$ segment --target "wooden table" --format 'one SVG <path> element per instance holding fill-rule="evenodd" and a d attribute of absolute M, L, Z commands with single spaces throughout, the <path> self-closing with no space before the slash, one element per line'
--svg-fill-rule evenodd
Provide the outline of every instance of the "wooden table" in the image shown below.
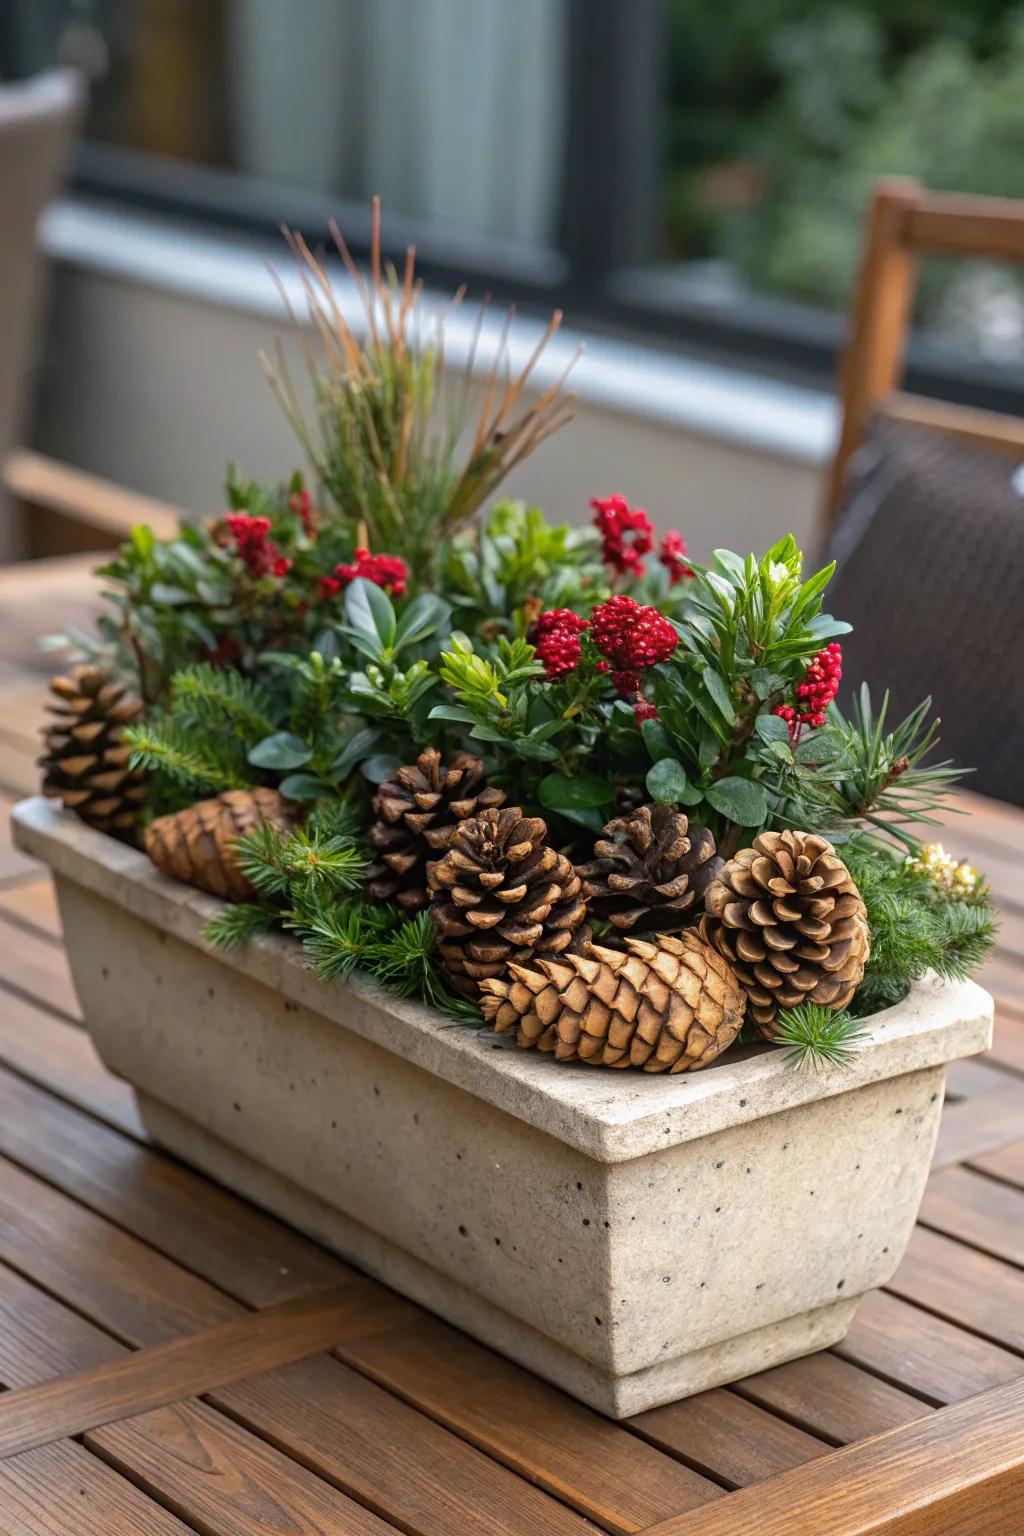
<path fill-rule="evenodd" d="M 995 1046 L 983 1059 L 954 1064 L 934 1171 L 909 1253 L 890 1286 L 866 1297 L 840 1347 L 613 1425 L 146 1144 L 129 1089 L 102 1068 L 81 1025 L 49 879 L 11 846 L 0 803 L 0 1379 L 0 1528 L 4 1536 L 249 1536 L 253 1533 L 414 1533 L 419 1536 L 653 1531 L 660 1536 L 1011 1536 L 1024 1531 L 1024 813 L 965 796 L 972 820 L 950 817 L 945 843 L 987 871 L 1003 914 L 1000 950 L 984 973 L 999 1002 Z M 12 667 L 0 679 L 0 792 L 10 800 L 33 790 L 43 679 Z"/>

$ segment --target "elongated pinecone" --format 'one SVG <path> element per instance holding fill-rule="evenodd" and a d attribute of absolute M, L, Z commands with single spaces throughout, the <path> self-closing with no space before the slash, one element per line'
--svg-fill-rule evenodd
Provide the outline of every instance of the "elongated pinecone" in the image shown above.
<path fill-rule="evenodd" d="M 652 941 L 626 939 L 626 954 L 592 944 L 587 955 L 570 954 L 551 961 L 540 957 L 526 965 L 511 963 L 506 978 L 482 982 L 481 1009 L 498 1031 L 514 1030 L 518 1046 L 552 1052 L 558 1060 L 671 1073 L 696 1070 L 717 1058 L 735 1039 L 743 1018 L 746 997 L 729 964 L 691 928 L 678 935 L 661 935 Z"/>
<path fill-rule="evenodd" d="M 764 832 L 729 861 L 707 892 L 702 932 L 733 966 L 748 995 L 748 1018 L 763 1038 L 773 1038 L 776 1013 L 808 1000 L 838 1011 L 847 1006 L 862 978 L 869 955 L 869 933 L 865 906 L 850 873 L 826 838 L 811 833 L 789 830 Z"/>
<path fill-rule="evenodd" d="M 609 821 L 595 847 L 593 860 L 578 867 L 592 916 L 604 918 L 618 931 L 634 933 L 662 932 L 680 930 L 692 908 L 703 900 L 707 887 L 725 865 L 716 854 L 714 838 L 708 829 L 689 825 L 686 814 L 664 804 L 642 805 L 628 815 Z"/>
<path fill-rule="evenodd" d="M 458 824 L 445 855 L 428 866 L 432 916 L 438 931 L 438 949 L 453 985 L 467 996 L 476 997 L 480 981 L 501 975 L 509 962 L 526 960 L 535 954 L 557 954 L 569 949 L 587 916 L 579 877 L 566 857 L 544 843 L 548 831 L 543 819 L 524 817 L 519 808 L 489 809 Z"/>
<path fill-rule="evenodd" d="M 456 825 L 483 810 L 501 806 L 507 798 L 504 791 L 486 786 L 482 761 L 468 752 L 460 752 L 446 768 L 437 749 L 427 748 L 412 765 L 404 766 L 378 789 L 372 803 L 375 818 L 369 837 L 380 858 L 369 870 L 368 892 L 374 901 L 396 900 L 406 911 L 417 911 L 427 905 L 426 871 L 428 861 L 447 848 Z"/>
<path fill-rule="evenodd" d="M 216 896 L 235 902 L 253 899 L 257 894 L 237 864 L 233 850 L 236 841 L 266 823 L 287 832 L 297 820 L 289 804 L 276 789 L 260 788 L 231 790 L 150 822 L 145 833 L 145 850 L 154 864 L 165 873 Z"/>
<path fill-rule="evenodd" d="M 147 794 L 147 774 L 128 768 L 131 749 L 123 740 L 123 727 L 141 716 L 143 703 L 96 665 L 79 665 L 66 676 L 58 675 L 49 682 L 53 701 L 47 708 L 53 718 L 43 731 L 44 752 L 38 763 L 44 770 L 43 793 L 61 800 L 64 806 L 98 829 L 123 836 L 134 832 Z"/>

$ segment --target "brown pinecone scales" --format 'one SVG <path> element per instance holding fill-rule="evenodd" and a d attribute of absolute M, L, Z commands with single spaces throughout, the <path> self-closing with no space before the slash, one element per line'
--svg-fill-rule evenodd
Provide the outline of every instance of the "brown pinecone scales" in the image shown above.
<path fill-rule="evenodd" d="M 776 1012 L 810 1001 L 838 1011 L 847 1006 L 862 978 L 869 955 L 869 932 L 865 905 L 847 868 L 827 839 L 810 833 L 789 830 L 764 832 L 728 862 L 708 890 L 701 931 L 733 966 L 748 996 L 748 1018 L 763 1038 L 773 1038 Z"/>
<path fill-rule="evenodd" d="M 498 1032 L 513 1030 L 518 1046 L 553 1052 L 557 1060 L 674 1073 L 697 1070 L 714 1060 L 734 1041 L 743 1020 L 746 997 L 730 965 L 692 928 L 678 935 L 660 935 L 652 940 L 626 939 L 626 954 L 592 945 L 587 955 L 568 954 L 552 961 L 539 958 L 528 964 L 510 964 L 507 978 L 482 982 L 481 1008 Z"/>
<path fill-rule="evenodd" d="M 381 784 L 371 803 L 375 818 L 369 838 L 379 857 L 368 873 L 368 893 L 374 901 L 396 900 L 407 911 L 418 911 L 428 903 L 426 872 L 428 861 L 447 848 L 456 825 L 486 809 L 500 807 L 507 798 L 504 791 L 486 786 L 483 763 L 467 751 L 457 754 L 448 767 L 442 763 L 439 751 L 428 747 L 413 764 L 400 768 L 393 779 Z"/>
<path fill-rule="evenodd" d="M 522 961 L 538 953 L 553 954 L 568 950 L 587 916 L 580 880 L 567 858 L 544 843 L 548 828 L 542 819 L 525 817 L 517 807 L 487 810 L 460 823 L 453 831 L 447 853 L 428 867 L 432 917 L 438 930 L 438 950 L 453 985 L 465 995 L 476 998 L 480 981 L 501 975 L 510 961 Z"/>
<path fill-rule="evenodd" d="M 725 865 L 716 854 L 714 838 L 708 829 L 690 825 L 686 814 L 666 804 L 642 805 L 629 814 L 610 821 L 594 847 L 595 858 L 576 869 L 583 881 L 591 915 L 603 918 L 621 932 L 640 933 L 674 931 L 683 927 L 689 912 L 704 896 L 708 886 Z"/>
<path fill-rule="evenodd" d="M 124 685 L 111 680 L 101 667 L 83 664 L 49 682 L 53 701 L 47 708 L 53 720 L 43 729 L 44 751 L 38 765 L 44 770 L 43 793 L 61 800 L 65 807 L 98 829 L 125 836 L 135 831 L 147 792 L 147 774 L 129 767 L 131 748 L 123 741 L 123 727 L 139 719 L 144 706 Z"/>
<path fill-rule="evenodd" d="M 235 902 L 253 899 L 257 894 L 238 866 L 233 850 L 235 841 L 267 823 L 285 832 L 295 825 L 296 814 L 276 789 L 261 787 L 229 791 L 152 821 L 145 831 L 145 850 L 154 864 L 163 872 L 218 897 Z"/>

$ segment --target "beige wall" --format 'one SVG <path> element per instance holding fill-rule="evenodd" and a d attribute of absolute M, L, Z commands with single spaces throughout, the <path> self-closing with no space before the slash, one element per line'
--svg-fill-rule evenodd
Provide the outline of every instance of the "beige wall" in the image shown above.
<path fill-rule="evenodd" d="M 250 477 L 281 478 L 298 462 L 295 446 L 261 373 L 256 354 L 282 329 L 266 316 L 243 313 L 125 278 L 61 263 L 57 265 L 34 440 L 42 451 L 199 513 L 218 512 L 224 464 L 235 458 Z M 577 419 L 517 472 L 508 491 L 540 502 L 552 516 L 578 521 L 586 517 L 589 496 L 619 490 L 648 509 L 659 525 L 681 527 L 698 559 L 718 544 L 740 549 L 759 548 L 786 530 L 804 542 L 812 538 L 819 493 L 820 465 L 647 419 L 633 410 L 580 402 Z"/>

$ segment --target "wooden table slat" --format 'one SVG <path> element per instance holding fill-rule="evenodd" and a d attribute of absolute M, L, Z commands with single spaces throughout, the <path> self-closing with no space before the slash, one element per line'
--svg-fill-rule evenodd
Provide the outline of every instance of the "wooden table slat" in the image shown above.
<path fill-rule="evenodd" d="M 195 1530 L 147 1497 L 130 1482 L 78 1445 L 64 1441 L 0 1463 L 0 1508 L 3 1536 L 189 1536 Z"/>
<path fill-rule="evenodd" d="M 84 1443 L 157 1499 L 165 1501 L 203 1532 L 213 1531 L 219 1536 L 266 1536 L 272 1532 L 301 1532 L 303 1536 L 394 1536 L 394 1527 L 273 1448 L 200 1403 L 186 1402 L 87 1433 Z"/>
<path fill-rule="evenodd" d="M 927 1186 L 920 1216 L 921 1222 L 1012 1263 L 1024 1266 L 1024 1192 L 964 1167 L 951 1167 L 933 1175 Z"/>
<path fill-rule="evenodd" d="M 992 1177 L 1024 1190 L 1024 1137 L 1000 1147 L 994 1151 L 971 1157 L 969 1161 L 971 1167 Z"/>
<path fill-rule="evenodd" d="M 875 1372 L 879 1376 L 936 1404 L 947 1404 L 1016 1379 L 1023 1374 L 1019 1357 L 887 1293 L 875 1291 L 863 1296 L 845 1339 L 835 1346 L 838 1355 Z"/>
<path fill-rule="evenodd" d="M 777 1412 L 810 1433 L 840 1445 L 864 1439 L 911 1422 L 933 1411 L 931 1405 L 828 1351 L 798 1359 L 744 1379 L 736 1388 L 754 1401 Z"/>
<path fill-rule="evenodd" d="M 630 1427 L 657 1446 L 681 1457 L 687 1464 L 722 1479 L 731 1488 L 748 1486 L 830 1452 L 829 1445 L 736 1394 L 719 1388 L 651 1410 L 629 1420 Z"/>
<path fill-rule="evenodd" d="M 893 1293 L 1006 1348 L 1024 1352 L 1024 1272 L 930 1229 L 918 1226 L 899 1269 L 887 1288 Z M 1024 1359 L 1018 1368 L 1024 1376 Z"/>
<path fill-rule="evenodd" d="M 24 880 L 13 886 L 0 888 L 0 913 L 7 919 L 57 943 L 61 940 L 62 930 L 53 882 L 47 874 L 44 878 Z"/>

